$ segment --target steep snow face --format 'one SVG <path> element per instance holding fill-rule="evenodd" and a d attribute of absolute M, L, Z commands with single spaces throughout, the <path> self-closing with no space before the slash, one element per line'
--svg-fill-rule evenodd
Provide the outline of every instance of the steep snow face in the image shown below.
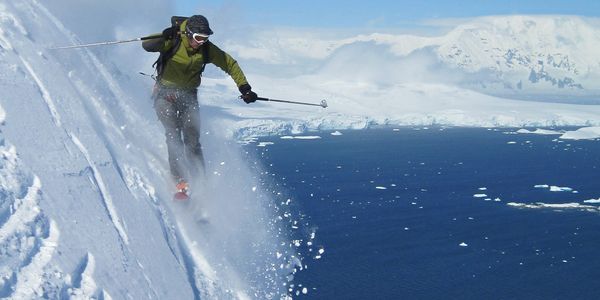
<path fill-rule="evenodd" d="M 154 115 L 149 97 L 150 84 L 146 84 L 145 92 L 129 93 L 128 86 L 143 86 L 144 78 L 122 76 L 110 63 L 104 64 L 91 50 L 51 51 L 44 47 L 78 42 L 75 36 L 41 3 L 35 0 L 0 1 L 0 112 L 0 257 L 0 296 L 14 299 L 55 298 L 85 299 L 94 298 L 115 299 L 276 298 L 287 294 L 286 284 L 297 267 L 305 266 L 300 255 L 289 244 L 287 222 L 277 222 L 276 207 L 268 196 L 265 183 L 259 183 L 245 162 L 237 144 L 206 136 L 208 178 L 194 196 L 199 200 L 186 207 L 174 206 L 166 159 L 163 131 Z M 210 225 L 200 225 L 194 221 L 199 210 L 210 217 Z M 277 207 L 281 214 L 290 212 Z"/>
<path fill-rule="evenodd" d="M 1 89 L 0 104 L 3 110 L 2 145 L 2 191 L 0 200 L 2 211 L 0 252 L 9 260 L 2 260 L 0 286 L 2 296 L 13 298 L 110 297 L 124 298 L 192 297 L 192 292 L 180 260 L 170 248 L 158 218 L 152 218 L 157 210 L 148 200 L 134 197 L 125 181 L 127 165 L 142 166 L 149 157 L 142 154 L 139 160 L 130 160 L 131 153 L 140 150 L 126 145 L 136 139 L 126 125 L 137 119 L 136 114 L 128 115 L 130 107 L 121 105 L 117 99 L 127 100 L 120 89 L 106 76 L 107 70 L 85 51 L 66 54 L 47 52 L 41 46 L 56 40 L 70 40 L 65 28 L 37 1 L 0 2 L 1 41 L 0 58 Z M 156 127 L 148 126 L 149 137 L 159 134 Z"/>

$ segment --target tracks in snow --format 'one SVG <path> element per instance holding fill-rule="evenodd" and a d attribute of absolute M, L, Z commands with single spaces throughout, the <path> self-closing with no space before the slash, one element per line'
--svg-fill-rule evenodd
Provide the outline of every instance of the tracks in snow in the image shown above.
<path fill-rule="evenodd" d="M 60 115 L 57 110 L 56 105 L 50 94 L 43 83 L 37 75 L 29 63 L 21 55 L 19 57 L 23 65 L 27 70 L 29 74 L 35 82 L 39 90 L 52 117 L 53 122 L 57 127 L 61 127 L 62 125 L 61 119 Z"/>
<path fill-rule="evenodd" d="M 74 134 L 70 133 L 69 134 L 73 142 L 84 156 L 88 163 L 92 171 L 93 176 L 95 185 L 98 187 L 105 208 L 109 217 L 118 233 L 120 238 L 125 245 L 129 244 L 129 238 L 124 227 L 115 207 L 111 196 L 108 190 L 100 173 L 95 164 L 90 157 L 89 153 L 85 147 L 77 137 Z"/>
<path fill-rule="evenodd" d="M 117 232 L 122 243 L 125 246 L 129 244 L 129 238 L 115 207 L 112 198 L 103 178 L 87 149 L 80 139 L 63 126 L 62 118 L 55 101 L 43 81 L 33 68 L 31 63 L 16 49 L 8 42 L 9 38 L 6 37 L 4 32 L 0 30 L 0 45 L 4 44 L 19 59 L 27 74 L 32 80 L 40 94 L 43 101 L 51 116 L 53 124 L 66 134 L 84 157 L 92 172 L 94 183 L 97 187 L 102 200 L 102 204 L 105 208 L 108 216 Z M 3 20 L 9 20 L 11 27 L 15 27 L 22 35 L 27 35 L 28 33 L 16 17 L 10 14 L 4 13 L 0 10 L 0 24 L 4 23 Z M 50 14 L 44 9 L 42 10 L 47 14 Z M 0 9 L 4 5 L 0 4 Z"/>
<path fill-rule="evenodd" d="M 57 254 L 60 237 L 60 231 L 56 223 L 45 215 L 39 205 L 40 201 L 45 201 L 42 189 L 42 183 L 38 177 L 26 171 L 19 158 L 15 147 L 7 144 L 0 132 L 0 298 L 17 299 L 34 299 L 38 298 L 65 299 L 109 298 L 110 296 L 103 290 L 98 289 L 93 278 L 93 273 L 95 269 L 95 261 L 91 252 L 82 258 L 78 268 L 71 273 L 66 274 L 53 263 L 53 259 Z"/>
<path fill-rule="evenodd" d="M 44 287 L 46 270 L 50 268 L 49 263 L 55 252 L 60 234 L 56 224 L 44 215 L 38 204 L 42 197 L 40 180 L 36 176 L 26 173 L 20 163 L 14 147 L 6 144 L 0 135 L 0 196 L 0 216 L 0 256 L 2 260 L 0 267 L 0 297 L 9 297 L 17 299 L 29 299 L 42 296 Z"/>

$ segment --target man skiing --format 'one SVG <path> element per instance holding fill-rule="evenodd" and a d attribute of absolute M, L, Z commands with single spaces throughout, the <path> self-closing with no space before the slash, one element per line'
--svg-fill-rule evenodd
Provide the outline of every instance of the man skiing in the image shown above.
<path fill-rule="evenodd" d="M 204 167 L 204 161 L 200 142 L 199 119 L 199 106 L 197 98 L 197 89 L 200 85 L 202 73 L 206 64 L 211 63 L 217 66 L 231 76 L 242 95 L 241 98 L 247 103 L 255 102 L 258 97 L 256 93 L 252 91 L 244 74 L 235 59 L 220 49 L 208 40 L 209 36 L 213 34 L 207 19 L 201 15 L 194 15 L 189 18 L 177 17 L 172 17 L 172 26 L 164 30 L 159 38 L 147 40 L 142 43 L 143 48 L 149 52 L 161 52 L 156 64 L 157 76 L 153 92 L 154 106 L 157 115 L 165 129 L 170 171 L 176 184 L 177 193 L 175 199 L 180 200 L 187 199 L 188 182 L 189 178 L 199 174 Z"/>

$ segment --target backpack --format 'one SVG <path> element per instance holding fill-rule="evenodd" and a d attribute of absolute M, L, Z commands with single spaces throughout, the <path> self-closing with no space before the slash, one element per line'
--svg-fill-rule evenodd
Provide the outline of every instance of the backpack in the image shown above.
<path fill-rule="evenodd" d="M 157 81 L 159 81 L 162 76 L 165 67 L 168 61 L 175 55 L 179 48 L 181 43 L 181 38 L 179 34 L 173 39 L 173 46 L 165 52 L 161 52 L 158 58 L 151 67 L 155 68 L 157 75 Z M 199 73 L 201 77 L 205 67 L 209 60 L 208 42 L 201 46 L 202 48 L 203 63 Z M 188 17 L 172 16 L 171 19 L 171 23 L 172 27 L 176 27 L 179 29 L 182 23 L 188 19 Z"/>

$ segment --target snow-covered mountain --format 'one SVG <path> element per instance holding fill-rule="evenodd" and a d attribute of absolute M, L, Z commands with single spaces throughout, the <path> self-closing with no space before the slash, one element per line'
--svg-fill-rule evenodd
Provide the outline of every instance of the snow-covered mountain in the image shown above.
<path fill-rule="evenodd" d="M 265 30 L 249 33 L 244 38 L 224 39 L 224 47 L 242 60 L 242 65 L 252 72 L 251 82 L 258 92 L 272 97 L 316 102 L 326 97 L 331 105 L 326 111 L 317 111 L 312 108 L 266 105 L 257 110 L 230 109 L 232 113 L 244 117 L 222 128 L 234 129 L 230 134 L 241 137 L 272 133 L 299 133 L 307 130 L 356 128 L 366 128 L 376 125 L 431 125 L 508 127 L 531 126 L 599 126 L 600 57 L 594 53 L 600 43 L 598 20 L 571 16 L 495 16 L 479 18 L 462 23 L 441 36 L 425 36 L 384 34 L 376 33 L 336 38 L 327 33 L 282 29 Z M 203 98 L 206 104 L 220 105 L 220 94 L 207 91 Z M 207 86 L 226 86 L 227 79 L 212 79 L 205 82 Z"/>
<path fill-rule="evenodd" d="M 370 56 L 382 56 L 386 58 L 386 65 L 397 70 L 383 69 L 387 76 L 399 82 L 407 82 L 404 73 L 429 67 L 431 71 L 454 69 L 454 73 L 438 80 L 450 81 L 463 87 L 498 95 L 545 96 L 556 100 L 581 97 L 598 100 L 600 95 L 600 58 L 596 50 L 600 45 L 600 26 L 597 20 L 573 16 L 489 16 L 463 22 L 444 35 L 435 37 L 407 35 L 380 34 L 376 33 L 338 39 L 321 37 L 313 33 L 278 30 L 262 32 L 248 44 L 242 44 L 238 41 L 229 41 L 229 47 L 245 58 L 261 60 L 270 64 L 285 64 L 299 67 L 301 72 L 311 73 L 320 71 L 322 65 L 334 60 L 336 64 L 357 65 L 354 75 L 360 76 L 364 68 L 360 66 L 372 64 Z M 405 62 L 412 59 L 416 51 L 421 58 L 427 52 L 429 62 L 424 65 L 413 64 L 410 70 L 404 70 Z M 340 61 L 339 52 L 345 53 L 350 49 L 363 47 L 351 57 L 347 56 L 344 61 Z M 381 46 L 365 49 L 365 44 Z M 308 60 L 308 65 L 297 66 Z"/>
<path fill-rule="evenodd" d="M 524 91 L 548 94 L 559 93 L 564 96 L 568 94 L 597 96 L 600 88 L 597 80 L 600 76 L 600 57 L 595 50 L 600 46 L 600 28 L 578 17 L 560 16 L 533 17 L 529 16 L 513 16 L 509 17 L 488 17 L 479 19 L 475 22 L 461 25 L 447 35 L 444 43 L 439 46 L 437 53 L 443 61 L 471 73 L 490 72 L 489 80 L 471 79 L 471 83 L 482 89 Z"/>

